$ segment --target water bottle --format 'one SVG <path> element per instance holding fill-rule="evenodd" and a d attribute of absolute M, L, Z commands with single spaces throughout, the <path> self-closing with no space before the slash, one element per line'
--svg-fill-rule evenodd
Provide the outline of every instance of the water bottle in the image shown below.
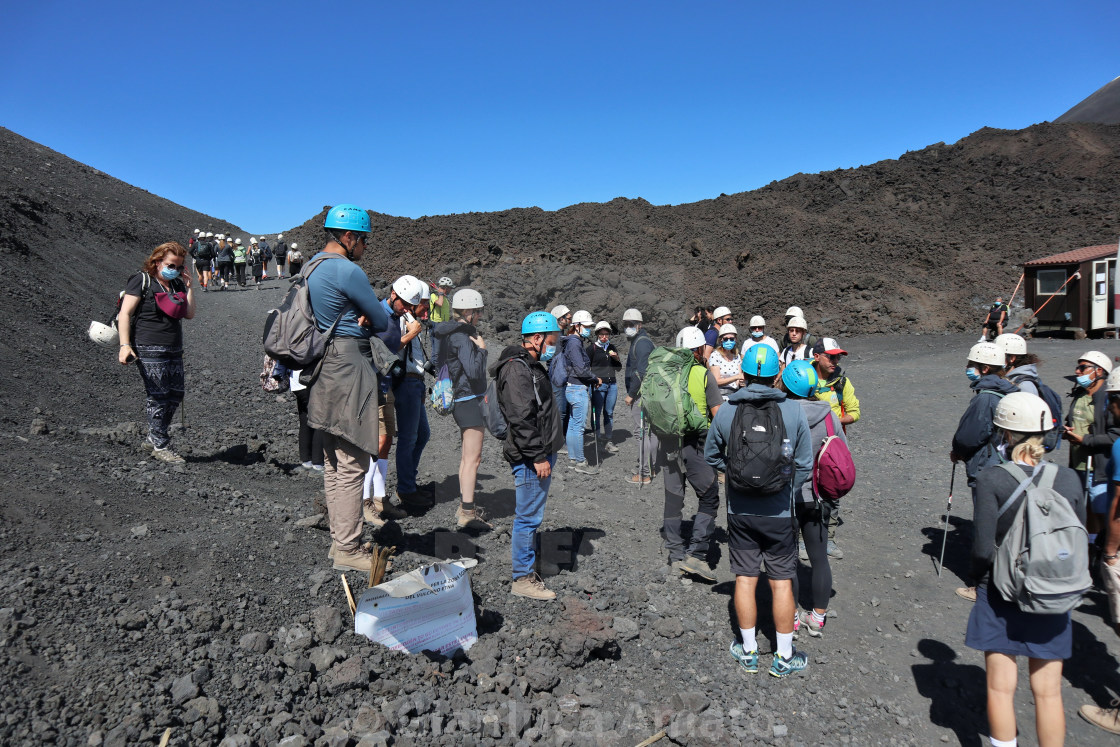
<path fill-rule="evenodd" d="M 791 477 L 792 469 L 793 448 L 789 439 L 783 439 L 781 450 L 781 455 L 782 459 L 780 468 L 783 479 L 788 481 Z"/>

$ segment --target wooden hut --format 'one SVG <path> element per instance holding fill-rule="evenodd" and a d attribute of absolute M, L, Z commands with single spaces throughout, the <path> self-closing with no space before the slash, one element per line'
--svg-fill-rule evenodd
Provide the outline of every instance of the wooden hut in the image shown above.
<path fill-rule="evenodd" d="M 1030 325 L 1032 334 L 1071 334 L 1075 337 L 1114 335 L 1117 327 L 1115 303 L 1113 299 L 1117 254 L 1117 244 L 1109 244 L 1080 248 L 1029 261 L 1024 264 L 1025 305 L 1035 312 Z"/>

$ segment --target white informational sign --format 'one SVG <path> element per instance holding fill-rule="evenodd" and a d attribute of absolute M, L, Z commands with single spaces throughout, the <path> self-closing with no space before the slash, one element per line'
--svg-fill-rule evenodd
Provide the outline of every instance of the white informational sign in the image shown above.
<path fill-rule="evenodd" d="M 478 638 L 468 570 L 478 563 L 473 559 L 461 559 L 426 565 L 366 590 L 359 599 L 355 615 L 355 632 L 392 649 L 411 654 L 426 650 L 448 655 L 460 648 L 467 650 Z"/>

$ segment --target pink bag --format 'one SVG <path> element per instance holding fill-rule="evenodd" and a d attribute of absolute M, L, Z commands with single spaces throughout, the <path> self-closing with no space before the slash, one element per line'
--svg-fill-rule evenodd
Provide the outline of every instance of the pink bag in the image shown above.
<path fill-rule="evenodd" d="M 816 460 L 812 475 L 813 492 L 818 498 L 835 503 L 853 488 L 856 476 L 856 470 L 852 456 L 844 440 L 837 436 L 832 425 L 833 415 L 831 412 L 825 419 L 828 436 L 824 440 Z"/>
<path fill-rule="evenodd" d="M 160 290 L 153 293 L 157 305 L 162 312 L 173 319 L 181 319 L 186 316 L 188 308 L 186 291 L 178 291 L 168 292 Z"/>

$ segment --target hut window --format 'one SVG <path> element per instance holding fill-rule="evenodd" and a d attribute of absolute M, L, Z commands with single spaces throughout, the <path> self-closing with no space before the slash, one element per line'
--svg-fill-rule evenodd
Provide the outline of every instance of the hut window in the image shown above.
<path fill-rule="evenodd" d="M 1038 295 L 1066 295 L 1066 288 L 1062 286 L 1065 284 L 1067 277 L 1067 270 L 1039 270 L 1037 273 L 1037 291 Z"/>

